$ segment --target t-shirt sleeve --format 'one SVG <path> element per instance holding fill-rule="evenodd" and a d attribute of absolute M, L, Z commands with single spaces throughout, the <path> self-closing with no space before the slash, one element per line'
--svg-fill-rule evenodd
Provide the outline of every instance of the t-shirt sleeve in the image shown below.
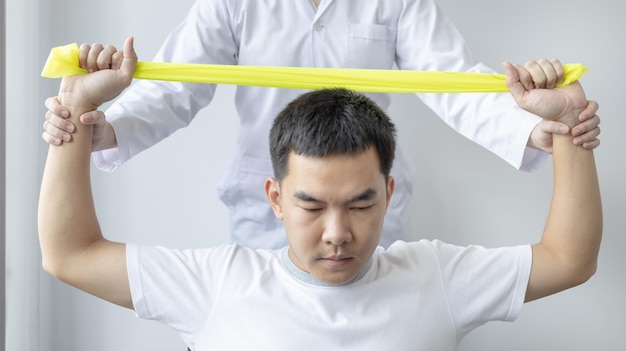
<path fill-rule="evenodd" d="M 530 273 L 532 258 L 532 252 L 529 245 L 490 249 L 480 246 L 459 247 L 436 241 L 433 243 L 439 256 L 441 272 L 451 311 L 455 320 L 458 335 L 462 337 L 477 327 L 489 321 L 514 321 L 519 315 L 523 306 Z"/>
<path fill-rule="evenodd" d="M 141 246 L 134 244 L 129 244 L 126 249 L 127 265 L 132 298 L 135 314 L 140 318 L 158 321 L 176 330 L 183 339 L 187 339 L 199 328 L 203 325 L 210 312 L 212 298 L 217 285 L 221 259 L 223 252 L 228 252 L 231 248 L 226 246 L 213 249 L 199 250 L 173 250 L 160 247 Z"/>

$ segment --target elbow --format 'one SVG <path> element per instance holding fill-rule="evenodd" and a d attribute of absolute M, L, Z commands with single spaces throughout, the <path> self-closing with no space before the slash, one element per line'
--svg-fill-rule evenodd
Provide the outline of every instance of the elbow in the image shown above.
<path fill-rule="evenodd" d="M 68 281 L 67 277 L 70 275 L 66 268 L 68 266 L 64 264 L 59 260 L 55 260 L 48 258 L 44 255 L 42 259 L 42 267 L 44 271 L 56 279 L 63 282 L 67 283 Z"/>
<path fill-rule="evenodd" d="M 62 274 L 58 264 L 56 264 L 49 259 L 46 259 L 45 256 L 42 259 L 42 267 L 45 272 L 57 279 L 61 280 L 61 278 Z"/>
<path fill-rule="evenodd" d="M 580 265 L 573 269 L 572 268 L 572 273 L 569 280 L 570 282 L 570 287 L 574 287 L 585 283 L 593 277 L 597 271 L 597 260 L 594 260 L 584 265 Z"/>
<path fill-rule="evenodd" d="M 591 262 L 584 267 L 580 269 L 580 280 L 579 285 L 584 283 L 591 279 L 595 274 L 597 271 L 597 260 L 593 260 L 595 261 Z"/>

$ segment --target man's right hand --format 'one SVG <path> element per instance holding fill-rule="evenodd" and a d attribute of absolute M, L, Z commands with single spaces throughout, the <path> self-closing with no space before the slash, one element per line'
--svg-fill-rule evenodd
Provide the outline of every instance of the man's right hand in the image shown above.
<path fill-rule="evenodd" d="M 114 130 L 106 120 L 104 113 L 95 109 L 101 104 L 114 98 L 131 83 L 137 59 L 133 46 L 133 41 L 131 37 L 125 41 L 124 50 L 117 50 L 113 45 L 104 46 L 98 43 L 92 45 L 82 44 L 79 50 L 79 58 L 80 66 L 91 73 L 95 73 L 98 77 L 91 77 L 91 74 L 66 77 L 62 80 L 59 96 L 48 98 L 44 104 L 48 109 L 42 137 L 46 142 L 52 145 L 59 145 L 72 140 L 72 134 L 78 127 L 68 120 L 70 116 L 68 107 L 76 108 L 78 106 L 63 106 L 64 103 L 75 104 L 81 104 L 79 111 L 85 111 L 79 118 L 80 123 L 93 126 L 92 151 L 107 149 L 117 146 Z M 79 88 L 80 96 L 76 95 L 74 90 Z"/>

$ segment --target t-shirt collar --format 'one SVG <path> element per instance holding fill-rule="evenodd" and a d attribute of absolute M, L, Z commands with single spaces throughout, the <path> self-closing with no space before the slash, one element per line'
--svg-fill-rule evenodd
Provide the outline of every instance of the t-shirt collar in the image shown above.
<path fill-rule="evenodd" d="M 372 257 L 368 261 L 355 277 L 348 281 L 343 283 L 337 284 L 333 284 L 324 282 L 317 279 L 311 274 L 302 270 L 296 266 L 288 255 L 288 251 L 289 247 L 284 247 L 282 251 L 280 256 L 283 267 L 287 270 L 289 274 L 297 280 L 307 284 L 318 286 L 323 286 L 327 287 L 332 286 L 344 286 L 349 285 L 358 281 L 366 275 L 370 268 L 372 264 Z"/>

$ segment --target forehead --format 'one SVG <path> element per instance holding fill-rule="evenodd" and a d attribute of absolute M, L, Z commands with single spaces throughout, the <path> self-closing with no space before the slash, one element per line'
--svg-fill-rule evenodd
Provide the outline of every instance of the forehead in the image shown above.
<path fill-rule="evenodd" d="M 284 190 L 292 193 L 301 192 L 312 195 L 328 198 L 344 198 L 353 196 L 367 189 L 379 190 L 383 193 L 382 189 L 386 186 L 385 176 L 380 169 L 380 164 L 378 155 L 374 148 L 370 148 L 363 152 L 355 155 L 336 155 L 321 157 L 314 157 L 297 155 L 292 151 L 289 156 L 287 176 L 282 181 Z"/>

